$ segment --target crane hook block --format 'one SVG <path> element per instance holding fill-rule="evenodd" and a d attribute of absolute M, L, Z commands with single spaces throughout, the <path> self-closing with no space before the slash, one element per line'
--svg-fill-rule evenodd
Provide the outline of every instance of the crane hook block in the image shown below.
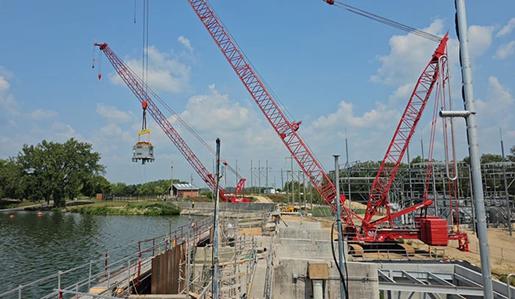
<path fill-rule="evenodd" d="M 100 80 L 102 76 L 101 74 L 98 74 L 98 79 Z"/>
<path fill-rule="evenodd" d="M 323 0 L 330 5 L 334 5 L 335 1 L 333 0 Z"/>
<path fill-rule="evenodd" d="M 143 101 L 142 103 L 142 107 L 145 111 L 146 110 L 148 105 L 147 101 Z"/>

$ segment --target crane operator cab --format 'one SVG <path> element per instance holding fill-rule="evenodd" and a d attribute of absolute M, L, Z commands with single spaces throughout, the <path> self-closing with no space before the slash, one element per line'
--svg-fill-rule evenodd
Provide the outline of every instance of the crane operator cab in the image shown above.
<path fill-rule="evenodd" d="M 153 146 L 150 141 L 150 129 L 146 129 L 146 116 L 147 102 L 143 100 L 142 104 L 143 112 L 143 117 L 142 130 L 138 132 L 138 142 L 134 145 L 133 150 L 133 154 L 132 161 L 137 162 L 141 161 L 142 164 L 145 164 L 147 162 L 152 162 L 155 160 L 153 154 Z M 148 137 L 147 142 L 141 137 L 146 134 Z"/>

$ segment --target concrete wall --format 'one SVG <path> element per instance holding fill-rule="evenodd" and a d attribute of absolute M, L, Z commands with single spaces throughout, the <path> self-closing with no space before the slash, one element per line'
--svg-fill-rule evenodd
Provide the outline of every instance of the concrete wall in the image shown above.
<path fill-rule="evenodd" d="M 309 299 L 312 295 L 312 282 L 309 278 L 308 267 L 310 262 L 323 262 L 323 260 L 311 259 L 312 260 L 302 259 L 281 259 L 275 269 L 273 283 L 273 294 L 274 298 L 304 298 Z M 356 299 L 372 299 L 379 298 L 379 292 L 377 272 L 377 267 L 375 264 L 361 263 L 348 263 L 349 281 L 349 298 Z M 329 268 L 329 279 L 324 280 L 324 298 L 328 299 L 341 298 L 340 291 L 340 281 L 338 271 L 334 263 L 328 262 Z M 294 274 L 298 277 L 294 279 Z"/>

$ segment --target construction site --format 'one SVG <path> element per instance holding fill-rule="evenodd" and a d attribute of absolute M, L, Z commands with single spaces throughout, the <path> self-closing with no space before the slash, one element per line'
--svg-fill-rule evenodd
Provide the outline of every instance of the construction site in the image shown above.
<path fill-rule="evenodd" d="M 301 175 L 296 179 L 299 198 L 279 205 L 266 196 L 245 193 L 246 179 L 221 156 L 222 140 L 217 139 L 214 149 L 148 85 L 148 63 L 143 58 L 143 76 L 139 76 L 113 51 L 117 46 L 106 41 L 95 42 L 94 47 L 107 58 L 119 77 L 142 105 L 142 125 L 132 152 L 132 161 L 140 164 L 155 163 L 155 144 L 151 143 L 147 114 L 162 130 L 192 169 L 213 192 L 213 202 L 176 202 L 188 223 L 165 235 L 153 237 L 118 249 L 126 253 L 118 260 L 109 259 L 110 253 L 86 264 L 19 287 L 0 295 L 7 298 L 21 298 L 42 283 L 55 285 L 54 291 L 42 298 L 250 298 L 311 298 L 316 299 L 407 298 L 515 298 L 515 287 L 509 285 L 515 269 L 515 240 L 512 235 L 515 212 L 509 190 L 515 181 L 515 164 L 504 157 L 504 148 L 501 162 L 480 163 L 464 0 L 455 0 L 457 34 L 460 47 L 461 78 L 454 78 L 455 84 L 463 84 L 463 107 L 457 108 L 461 101 L 452 102 L 448 50 L 449 33 L 438 36 L 334 0 L 323 0 L 321 5 L 329 5 L 434 42 L 434 49 L 417 81 L 413 83 L 407 103 L 381 162 L 356 162 L 341 164 L 339 155 L 334 155 L 334 165 L 326 172 L 302 137 L 302 122 L 291 121 L 251 63 L 206 0 L 187 0 L 192 8 L 225 58 L 291 156 L 291 164 L 296 163 L 310 186 L 322 200 L 309 206 L 306 191 L 300 196 Z M 411 163 L 409 149 L 413 147 L 415 132 L 425 110 L 432 111 L 429 151 L 416 163 Z M 179 132 L 193 135 L 217 161 L 213 172 L 208 169 Z M 458 160 L 456 134 L 467 135 L 469 158 L 467 163 Z M 234 191 L 229 192 L 221 186 L 222 168 L 227 169 L 238 178 Z M 170 193 L 194 194 L 192 185 L 173 185 L 173 165 Z M 445 158 L 438 162 L 434 156 L 434 146 L 440 136 Z M 455 130 L 456 119 L 466 119 L 467 132 Z M 144 50 L 148 53 L 148 27 L 143 36 Z M 62 281 L 66 277 L 79 277 L 73 284 L 65 285 Z"/>

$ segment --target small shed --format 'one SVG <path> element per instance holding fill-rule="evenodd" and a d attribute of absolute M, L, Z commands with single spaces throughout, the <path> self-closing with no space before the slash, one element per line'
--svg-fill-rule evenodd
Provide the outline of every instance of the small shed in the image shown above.
<path fill-rule="evenodd" d="M 189 197 L 195 197 L 199 196 L 199 188 L 192 186 L 194 185 L 188 184 L 173 184 L 172 195 L 174 197 L 180 198 Z"/>

